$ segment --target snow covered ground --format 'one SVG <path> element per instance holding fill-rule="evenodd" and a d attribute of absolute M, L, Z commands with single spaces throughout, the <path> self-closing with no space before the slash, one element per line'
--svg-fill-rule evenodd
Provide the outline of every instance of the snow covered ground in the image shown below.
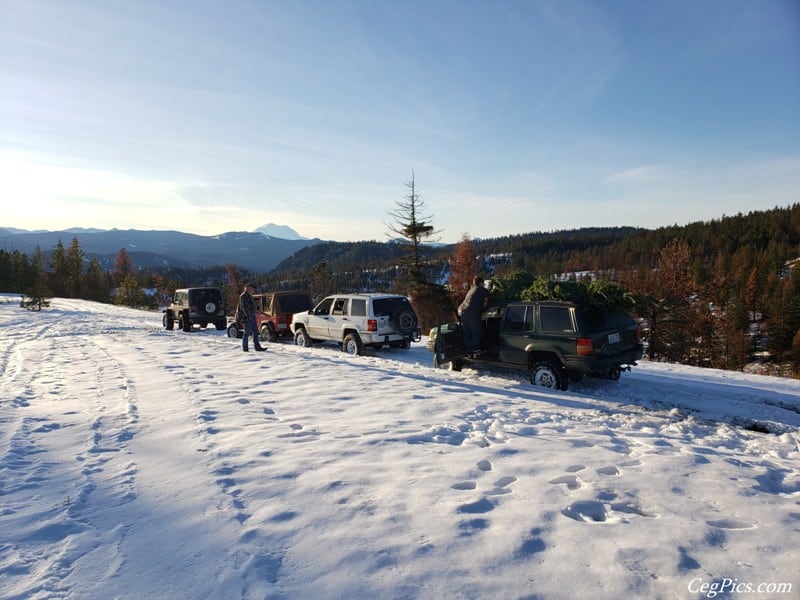
<path fill-rule="evenodd" d="M 60 298 L 39 314 L 21 309 L 15 296 L 0 299 L 0 596 L 4 598 L 713 598 L 800 598 L 800 381 L 645 362 L 617 381 L 586 380 L 561 393 L 532 387 L 521 373 L 434 370 L 424 345 L 349 358 L 333 344 L 306 349 L 286 343 L 269 344 L 267 353 L 246 353 L 222 331 L 163 331 L 159 314 Z"/>

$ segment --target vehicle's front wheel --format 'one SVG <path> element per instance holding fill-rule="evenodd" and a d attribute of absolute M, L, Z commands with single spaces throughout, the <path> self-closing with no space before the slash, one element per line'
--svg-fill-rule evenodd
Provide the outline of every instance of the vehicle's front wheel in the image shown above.
<path fill-rule="evenodd" d="M 185 332 L 190 332 L 192 328 L 192 324 L 190 319 L 186 315 L 182 313 L 179 317 L 179 321 L 178 322 L 179 328 Z"/>
<path fill-rule="evenodd" d="M 354 333 L 350 333 L 345 336 L 342 346 L 343 351 L 351 355 L 362 355 L 364 351 L 363 343 L 358 335 Z"/>
<path fill-rule="evenodd" d="M 228 327 L 227 330 L 227 334 L 229 338 L 239 338 L 240 336 L 240 332 L 238 327 L 235 323 L 231 323 Z"/>
<path fill-rule="evenodd" d="M 304 347 L 312 347 L 311 339 L 304 328 L 299 328 L 295 333 L 294 339 L 296 345 Z"/>
<path fill-rule="evenodd" d="M 534 364 L 530 372 L 530 382 L 535 385 L 558 390 L 566 390 L 568 386 L 567 378 L 563 370 L 551 361 L 542 361 Z"/>
<path fill-rule="evenodd" d="M 164 313 L 163 318 L 163 324 L 166 330 L 170 330 L 170 331 L 174 329 L 174 318 L 168 313 Z"/>

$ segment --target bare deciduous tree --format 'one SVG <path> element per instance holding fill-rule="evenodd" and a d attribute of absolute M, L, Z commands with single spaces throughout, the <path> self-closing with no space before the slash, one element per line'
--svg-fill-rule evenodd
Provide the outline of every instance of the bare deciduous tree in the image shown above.
<path fill-rule="evenodd" d="M 480 262 L 475 245 L 465 232 L 460 240 L 455 246 L 452 254 L 449 260 L 450 272 L 449 282 L 451 294 L 453 298 L 453 302 L 457 307 L 463 300 L 470 288 L 474 277 L 479 274 L 480 268 Z"/>

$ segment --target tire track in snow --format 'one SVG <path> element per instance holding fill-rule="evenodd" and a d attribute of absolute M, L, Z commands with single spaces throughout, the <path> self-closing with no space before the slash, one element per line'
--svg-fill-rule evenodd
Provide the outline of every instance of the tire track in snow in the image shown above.
<path fill-rule="evenodd" d="M 35 338 L 29 334 L 12 338 L 2 380 L 3 399 L 7 398 L 10 390 L 13 401 L 1 404 L 5 436 L 0 487 L 4 508 L 0 517 L 14 525 L 9 542 L 0 546 L 0 575 L 14 591 L 15 573 L 27 573 L 33 563 L 41 574 L 37 588 L 17 593 L 69 594 L 69 576 L 108 533 L 107 523 L 94 523 L 85 514 L 97 514 L 96 505 L 108 510 L 125 504 L 135 497 L 136 464 L 125 456 L 125 445 L 135 434 L 138 419 L 132 391 L 120 365 L 90 337 L 75 332 L 75 323 L 49 321 L 46 316 Z M 46 510 L 37 512 L 29 508 L 30 495 L 48 498 Z M 76 447 L 85 449 L 76 456 L 69 451 Z M 103 565 L 94 558 L 94 569 Z M 102 554 L 109 555 L 107 545 Z M 79 356 L 80 364 L 71 358 Z"/>
<path fill-rule="evenodd" d="M 229 376 L 227 369 L 217 368 L 220 352 L 215 349 L 197 349 L 195 337 L 179 332 L 158 331 L 149 336 L 145 345 L 137 335 L 134 351 L 129 347 L 117 355 L 135 383 L 141 428 L 148 430 L 148 436 L 131 441 L 140 459 L 138 485 L 142 492 L 137 500 L 151 507 L 146 509 L 137 506 L 135 512 L 150 512 L 153 521 L 163 521 L 165 527 L 181 529 L 186 522 L 196 523 L 200 520 L 207 531 L 194 547 L 173 547 L 168 540 L 158 540 L 149 551 L 163 557 L 164 570 L 184 569 L 204 554 L 229 555 L 228 559 L 220 560 L 218 572 L 205 574 L 197 579 L 198 586 L 205 579 L 230 585 L 230 579 L 242 581 L 243 590 L 252 590 L 252 584 L 264 580 L 274 582 L 285 551 L 250 521 L 253 516 L 250 498 L 259 494 L 262 482 L 253 481 L 248 474 L 271 453 L 259 451 L 256 444 L 242 444 L 242 431 L 230 429 L 229 422 L 241 422 L 243 410 L 254 428 L 282 425 L 274 410 L 250 399 L 253 394 L 240 389 L 234 366 Z M 169 481 L 185 477 L 208 482 L 197 486 L 208 494 L 189 498 L 177 496 Z M 250 369 L 260 362 L 262 367 L 269 368 L 261 355 L 242 355 L 240 351 L 234 355 Z M 203 342 L 218 344 L 225 354 L 230 348 L 230 340 L 210 337 Z M 140 556 L 128 550 L 126 570 L 134 569 Z M 112 353 L 121 340 L 105 344 Z M 202 365 L 215 364 L 213 371 L 203 370 Z M 161 412 L 160 405 L 168 402 L 169 410 Z M 151 555 L 144 559 L 149 565 L 153 560 Z"/>

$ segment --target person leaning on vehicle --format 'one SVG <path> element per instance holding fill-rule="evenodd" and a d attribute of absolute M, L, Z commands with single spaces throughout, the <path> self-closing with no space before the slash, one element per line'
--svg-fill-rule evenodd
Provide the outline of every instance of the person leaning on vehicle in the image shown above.
<path fill-rule="evenodd" d="M 481 330 L 481 317 L 484 309 L 488 306 L 489 300 L 489 292 L 484 286 L 484 281 L 482 277 L 478 276 L 473 278 L 473 285 L 467 293 L 465 298 L 458 308 L 458 314 L 460 318 L 464 334 L 465 342 L 472 353 L 477 355 L 481 350 L 480 346 Z"/>
<path fill-rule="evenodd" d="M 252 334 L 254 343 L 255 351 L 266 351 L 260 344 L 257 321 L 256 317 L 257 313 L 257 306 L 252 294 L 255 289 L 252 283 L 246 283 L 244 290 L 240 296 L 235 315 L 235 319 L 240 328 L 243 328 L 242 343 L 242 350 L 248 352 L 248 337 Z"/>

